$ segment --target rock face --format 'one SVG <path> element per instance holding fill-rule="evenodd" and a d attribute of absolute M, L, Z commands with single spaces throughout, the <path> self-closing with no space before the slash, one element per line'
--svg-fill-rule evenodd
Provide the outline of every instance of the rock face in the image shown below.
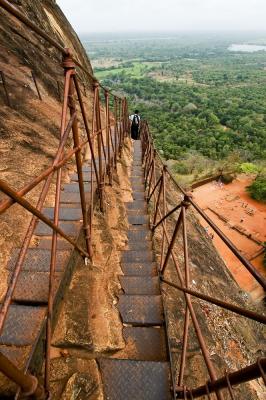
<path fill-rule="evenodd" d="M 2 74 L 0 81 L 0 164 L 1 178 L 14 188 L 18 190 L 51 164 L 57 148 L 60 134 L 59 130 L 61 114 L 64 74 L 61 64 L 62 58 L 60 52 L 7 12 L 0 7 L 0 70 Z M 55 1 L 47 0 L 38 1 L 34 0 L 14 0 L 9 2 L 20 11 L 62 46 L 72 48 L 76 59 L 92 74 L 90 62 L 76 34 Z M 31 216 L 23 209 L 15 205 L 8 212 L 1 216 L 0 225 L 1 231 L 0 244 L 1 248 L 0 263 L 1 280 L 0 289 L 0 299 L 6 287 L 5 273 L 1 270 L 6 264 L 12 247 L 20 245 Z M 92 97 L 90 80 L 82 71 L 77 70 L 81 84 L 81 88 L 89 115 L 91 115 L 91 107 Z M 27 196 L 31 203 L 36 204 L 42 183 Z M 53 183 L 48 198 L 48 204 L 52 205 L 53 201 L 54 185 Z M 66 168 L 63 175 L 64 180 L 67 174 Z M 0 200 L 5 197 L 0 191 Z M 36 88 L 33 76 L 38 84 Z M 69 140 L 67 147 L 72 144 Z M 5 88 L 2 81 L 4 78 Z"/>
<path fill-rule="evenodd" d="M 1 177 L 16 189 L 21 188 L 42 170 L 51 164 L 58 145 L 63 81 L 63 71 L 59 52 L 13 17 L 1 9 L 0 14 L 0 70 L 6 84 L 7 95 L 5 94 L 3 81 L 0 85 L 0 165 Z M 233 370 L 253 361 L 265 351 L 265 339 L 261 326 L 229 313 L 203 302 L 197 302 L 195 308 L 213 361 L 218 370 L 222 371 L 225 367 Z M 118 258 L 112 259 L 114 272 L 107 274 L 114 245 L 110 243 L 109 247 L 104 248 L 108 259 L 103 270 L 96 268 L 94 290 L 96 300 L 94 305 L 99 312 L 97 319 L 93 310 L 89 308 L 83 313 L 83 304 L 68 300 L 72 310 L 76 309 L 86 321 L 79 318 L 79 322 L 84 324 L 79 330 L 65 321 L 53 344 L 59 347 L 81 345 L 82 349 L 101 352 L 119 350 L 123 345 L 118 314 L 116 312 L 116 333 L 110 323 L 108 327 L 112 341 L 104 341 L 101 332 L 96 331 L 97 326 L 105 326 L 113 317 L 113 309 L 115 305 L 115 294 L 119 288 L 114 276 L 120 273 Z M 189 219 L 189 240 L 192 288 L 241 305 L 247 305 L 249 300 L 241 293 L 209 240 L 204 236 L 204 232 L 191 212 Z M 13 0 L 12 4 L 62 45 L 74 49 L 74 55 L 87 70 L 91 73 L 91 65 L 75 33 L 55 2 L 51 0 Z M 55 393 L 57 389 L 63 399 L 72 398 L 79 399 L 88 397 L 101 399 L 100 379 L 95 361 L 74 357 L 54 357 L 56 375 L 52 377 Z M 30 215 L 17 206 L 13 206 L 8 212 L 1 216 L 0 298 L 6 287 L 4 267 L 13 246 L 18 247 L 27 227 Z M 181 340 L 183 329 L 184 305 L 182 296 L 173 289 L 166 288 L 171 347 L 173 352 L 177 370 L 182 346 Z M 208 378 L 192 328 L 189 338 L 187 370 L 185 378 L 188 385 L 195 386 Z M 262 388 L 258 383 L 239 387 L 240 397 L 247 400 L 261 398 Z M 88 113 L 91 117 L 92 92 L 91 81 L 82 71 L 78 71 L 80 80 L 84 83 L 86 91 L 82 87 Z M 118 221 L 112 216 L 113 232 L 118 247 L 119 229 L 123 221 Z M 35 205 L 40 188 L 38 187 L 26 197 Z M 183 266 L 181 239 L 175 248 L 179 255 L 179 263 Z M 176 276 L 173 265 L 170 265 L 166 277 L 175 280 Z M 75 281 L 69 291 L 75 296 L 79 288 Z M 99 288 L 104 291 L 105 302 L 96 296 Z M 79 294 L 85 298 L 88 288 L 83 284 Z M 169 191 L 168 196 L 175 206 L 176 194 Z M 87 271 L 77 271 L 75 277 L 82 279 Z M 53 202 L 54 185 L 48 197 L 48 204 Z M 155 248 L 160 249 L 160 237 L 155 237 Z M 184 111 L 195 111 L 196 105 L 188 105 L 189 109 Z M 36 79 L 39 95 L 33 79 L 33 74 Z M 119 182 L 119 186 L 125 185 L 125 181 Z M 107 280 L 102 284 L 103 274 Z M 73 319 L 70 313 L 65 316 Z M 107 311 L 111 317 L 106 319 Z M 5 197 L 0 192 L 0 199 Z"/>

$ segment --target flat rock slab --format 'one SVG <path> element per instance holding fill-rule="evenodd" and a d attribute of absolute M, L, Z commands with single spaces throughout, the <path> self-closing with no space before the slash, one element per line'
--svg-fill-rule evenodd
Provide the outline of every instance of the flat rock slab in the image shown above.
<path fill-rule="evenodd" d="M 64 222 L 59 222 L 59 228 L 62 229 L 65 234 L 71 236 L 72 238 L 77 236 L 81 226 L 81 223 L 73 221 L 74 222 L 66 222 L 62 221 Z M 34 234 L 38 236 L 51 236 L 53 231 L 49 226 L 41 221 L 40 221 L 37 226 L 35 230 Z"/>
<path fill-rule="evenodd" d="M 46 312 L 46 307 L 41 307 L 18 305 L 11 305 L 8 312 L 3 331 L 0 337 L 0 345 L 28 346 L 33 344 L 41 329 Z"/>
<path fill-rule="evenodd" d="M 146 250 L 126 250 L 128 251 L 124 251 L 122 255 L 122 262 L 124 263 L 128 263 L 132 262 L 133 263 L 146 262 L 153 261 L 153 255 L 152 251 Z"/>
<path fill-rule="evenodd" d="M 123 323 L 130 324 L 137 326 L 142 325 L 146 326 L 149 325 L 162 325 L 164 321 L 163 314 L 163 310 L 161 296 L 153 295 L 154 296 L 136 295 L 121 295 L 119 299 L 118 306 L 122 319 Z"/>
<path fill-rule="evenodd" d="M 102 374 L 105 395 L 105 399 L 112 400 L 171 400 L 170 385 L 170 374 L 168 362 L 138 361 L 132 360 L 100 359 L 99 363 Z"/>
<path fill-rule="evenodd" d="M 80 221 L 82 218 L 82 214 L 81 209 L 77 208 L 63 208 L 61 207 L 59 211 L 59 220 L 64 221 Z M 54 208 L 51 207 L 43 209 L 43 214 L 52 221 L 54 218 Z"/>
<path fill-rule="evenodd" d="M 168 359 L 165 333 L 164 328 L 140 327 L 123 327 L 123 336 L 126 343 L 125 349 L 119 351 L 112 356 L 112 358 L 121 359 L 132 359 L 136 360 L 157 361 L 167 361 Z"/>
<path fill-rule="evenodd" d="M 32 303 L 48 303 L 49 283 L 49 272 L 28 272 L 22 271 L 19 276 L 18 280 L 12 300 L 15 302 Z M 54 282 L 54 289 L 56 293 L 60 282 L 61 274 L 56 272 Z"/>
<path fill-rule="evenodd" d="M 30 248 L 27 252 L 24 263 L 23 264 L 22 271 L 41 272 L 48 272 L 50 269 L 50 264 L 51 254 L 50 250 L 40 249 L 34 249 Z M 63 271 L 66 265 L 70 252 L 68 251 L 62 251 L 58 250 L 56 260 L 56 272 Z M 7 266 L 7 269 L 12 270 L 14 269 L 18 256 L 20 249 L 13 249 L 12 254 Z"/>
<path fill-rule="evenodd" d="M 156 264 L 151 262 L 145 262 L 141 263 L 122 263 L 121 266 L 122 270 L 125 275 L 134 276 L 145 276 L 145 275 L 149 276 L 153 276 L 157 275 L 157 271 Z"/>
<path fill-rule="evenodd" d="M 143 276 L 137 276 L 139 277 L 133 276 L 120 276 L 119 279 L 121 283 L 121 286 L 125 293 L 125 294 L 136 295 L 160 295 L 159 281 L 157 277 Z"/>

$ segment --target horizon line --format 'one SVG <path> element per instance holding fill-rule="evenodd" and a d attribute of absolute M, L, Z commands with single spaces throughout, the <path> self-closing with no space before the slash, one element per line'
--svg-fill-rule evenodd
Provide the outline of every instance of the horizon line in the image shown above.
<path fill-rule="evenodd" d="M 76 32 L 79 34 L 117 34 L 121 33 L 136 34 L 145 34 L 149 33 L 153 34 L 157 33 L 159 34 L 166 33 L 164 34 L 175 33 L 179 34 L 182 33 L 228 33 L 228 34 L 232 33 L 236 34 L 237 33 L 241 34 L 242 33 L 246 33 L 251 34 L 249 33 L 262 34 L 266 34 L 266 29 L 259 29 L 255 30 L 251 29 L 241 30 L 231 29 L 233 30 L 223 29 L 185 29 L 181 30 L 120 30 L 112 31 L 114 30 L 98 31 L 81 31 L 77 30 Z"/>

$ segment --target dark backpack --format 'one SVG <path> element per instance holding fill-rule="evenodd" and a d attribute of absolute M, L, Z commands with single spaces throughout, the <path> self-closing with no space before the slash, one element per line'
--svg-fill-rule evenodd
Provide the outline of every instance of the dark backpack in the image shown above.
<path fill-rule="evenodd" d="M 139 117 L 137 114 L 135 114 L 132 121 L 132 126 L 137 127 L 139 127 L 140 118 Z"/>

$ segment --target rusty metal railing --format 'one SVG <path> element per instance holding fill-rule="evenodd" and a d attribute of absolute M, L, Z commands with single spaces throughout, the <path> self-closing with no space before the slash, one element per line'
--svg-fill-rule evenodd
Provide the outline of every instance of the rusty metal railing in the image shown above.
<path fill-rule="evenodd" d="M 172 175 L 156 150 L 147 122 L 142 122 L 141 137 L 143 153 L 144 177 L 145 182 L 147 203 L 152 204 L 151 211 L 151 228 L 154 233 L 160 226 L 160 242 L 161 242 L 159 271 L 161 284 L 169 285 L 183 293 L 185 302 L 185 312 L 181 355 L 177 380 L 177 385 L 173 389 L 176 398 L 191 399 L 206 395 L 209 400 L 212 392 L 214 392 L 218 400 L 224 399 L 222 389 L 227 389 L 231 399 L 235 399 L 231 386 L 260 377 L 265 381 L 266 358 L 259 359 L 253 364 L 241 370 L 218 377 L 209 353 L 204 336 L 202 332 L 192 299 L 200 299 L 262 324 L 266 324 L 266 316 L 194 290 L 190 289 L 190 270 L 187 225 L 187 209 L 191 206 L 211 227 L 253 276 L 260 285 L 266 291 L 266 280 L 254 267 L 251 263 L 242 256 L 233 244 L 194 201 L 190 195 L 177 183 Z M 210 380 L 199 387 L 189 389 L 184 384 L 184 377 L 187 355 L 189 326 L 191 320 L 203 356 Z M 174 247 L 176 243 L 177 235 L 182 229 L 182 243 L 184 262 L 184 273 L 182 273 Z M 177 189 L 180 194 L 181 201 L 169 211 L 166 192 L 172 189 L 175 193 Z M 178 285 L 165 278 L 165 272 L 169 265 L 170 259 L 175 268 L 180 284 Z M 171 217 L 172 229 L 169 229 L 169 217 Z M 178 217 L 175 215 L 179 211 Z"/>
<path fill-rule="evenodd" d="M 57 257 L 57 241 L 60 236 L 71 244 L 85 260 L 93 258 L 92 243 L 92 230 L 93 212 L 95 203 L 94 196 L 95 190 L 99 199 L 100 209 L 104 211 L 104 188 L 106 176 L 111 184 L 113 171 L 120 156 L 129 125 L 126 99 L 118 97 L 101 86 L 94 76 L 75 59 L 71 50 L 61 46 L 45 32 L 34 24 L 17 9 L 6 0 L 0 0 L 0 6 L 57 49 L 62 55 L 63 59 L 62 64 L 64 76 L 64 86 L 62 104 L 59 145 L 51 166 L 46 169 L 29 183 L 18 190 L 11 188 L 8 183 L 0 178 L 0 190 L 8 197 L 0 202 L 0 216 L 15 204 L 19 204 L 33 215 L 29 225 L 16 261 L 12 278 L 5 294 L 0 311 L 0 336 L 3 331 L 18 279 L 38 220 L 42 221 L 53 230 L 52 238 L 49 283 L 49 288 L 46 325 L 45 378 L 44 387 L 39 383 L 37 378 L 28 373 L 19 370 L 7 357 L 0 353 L 0 371 L 12 380 L 18 384 L 24 397 L 31 396 L 37 399 L 45 399 L 49 397 L 50 382 L 50 354 L 55 286 L 55 269 Z M 62 178 L 62 169 L 74 155 L 77 170 L 82 220 L 85 242 L 85 249 L 62 230 L 59 225 L 60 197 Z M 85 106 L 77 72 L 77 68 L 81 69 L 93 83 L 93 100 L 92 127 L 90 130 L 87 113 L 87 107 Z M 82 159 L 81 151 L 85 146 L 89 146 L 91 159 L 90 164 L 91 168 L 90 181 L 91 192 L 90 201 L 86 202 L 83 176 Z M 52 221 L 43 214 L 42 210 L 54 176 L 56 180 L 56 187 L 54 199 L 54 216 Z M 44 183 L 36 206 L 32 205 L 24 196 L 41 183 Z M 78 126 L 79 117 L 84 126 L 86 139 L 82 141 Z M 72 131 L 73 149 L 66 151 L 65 146 Z M 32 77 L 40 100 L 42 99 L 37 82 L 33 73 Z M 105 104 L 100 103 L 100 94 L 103 90 Z M 110 105 L 110 96 L 115 104 L 112 111 Z M 7 105 L 10 105 L 8 94 L 6 92 Z M 4 74 L 0 74 L 4 85 Z M 96 179 L 96 186 L 94 189 L 94 175 Z"/>

